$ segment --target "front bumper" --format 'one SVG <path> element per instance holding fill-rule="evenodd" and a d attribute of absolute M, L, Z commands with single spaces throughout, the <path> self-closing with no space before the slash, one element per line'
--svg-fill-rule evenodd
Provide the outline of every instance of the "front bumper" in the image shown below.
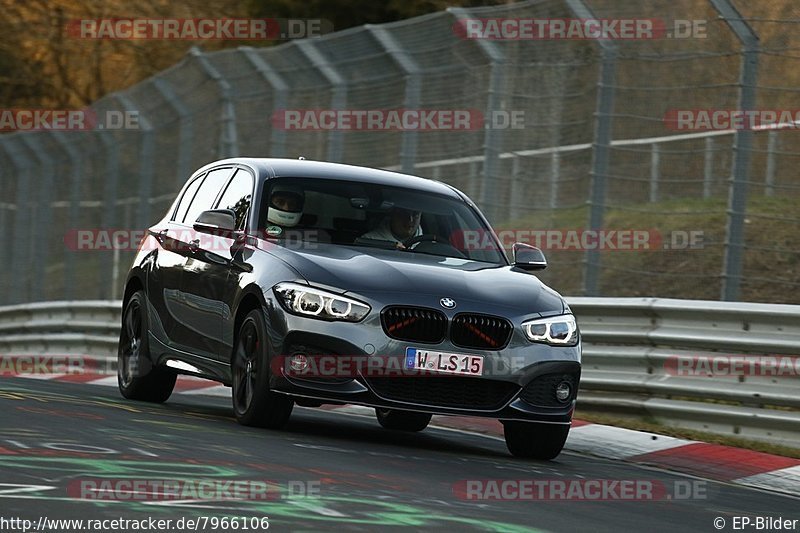
<path fill-rule="evenodd" d="M 271 378 L 270 386 L 273 391 L 323 403 L 341 403 L 446 415 L 477 416 L 502 420 L 531 421 L 558 424 L 569 424 L 574 410 L 581 369 L 581 347 L 556 347 L 528 342 L 518 324 L 527 317 L 511 319 L 515 327 L 510 341 L 504 349 L 497 351 L 477 350 L 454 346 L 447 339 L 437 344 L 420 344 L 392 339 L 383 331 L 378 314 L 374 312 L 361 323 L 329 322 L 288 314 L 273 298 L 266 309 L 270 343 Z M 315 357 L 357 359 L 362 362 L 371 358 L 402 358 L 408 346 L 444 352 L 484 356 L 484 376 L 478 377 L 428 375 L 424 377 L 394 374 L 383 376 L 351 369 L 343 375 L 305 377 L 289 370 L 286 363 L 293 355 L 300 354 Z M 565 379 L 570 380 L 574 390 L 568 401 L 557 402 L 550 391 L 556 383 Z M 377 302 L 370 302 L 374 311 Z"/>
<path fill-rule="evenodd" d="M 401 399 L 393 398 L 383 390 L 376 388 L 373 378 L 361 376 L 339 383 L 328 383 L 294 378 L 285 376 L 273 376 L 273 390 L 296 397 L 314 400 L 324 403 L 341 403 L 422 412 L 443 415 L 477 416 L 505 420 L 532 421 L 560 424 L 570 424 L 575 405 L 575 398 L 560 407 L 552 407 L 533 405 L 520 397 L 525 388 L 508 381 L 510 391 L 499 407 L 493 408 L 466 405 L 459 407 L 425 400 Z M 539 376 L 555 374 L 562 375 L 579 376 L 580 366 L 575 363 L 556 363 L 550 362 L 536 365 L 531 370 L 529 378 L 532 382 Z M 427 380 L 433 386 L 438 386 L 437 378 L 424 377 L 418 378 L 386 377 L 393 380 L 412 379 Z M 488 380 L 481 377 L 443 377 L 444 380 L 468 379 L 477 381 Z"/>

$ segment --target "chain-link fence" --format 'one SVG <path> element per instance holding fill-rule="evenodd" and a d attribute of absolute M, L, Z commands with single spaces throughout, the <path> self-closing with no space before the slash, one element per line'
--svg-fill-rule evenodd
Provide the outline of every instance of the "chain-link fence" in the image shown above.
<path fill-rule="evenodd" d="M 134 252 L 127 250 L 76 250 L 65 244 L 65 234 L 78 229 L 144 229 L 160 218 L 191 171 L 206 163 L 229 156 L 304 157 L 400 170 L 445 181 L 470 194 L 509 241 L 534 236 L 551 263 L 541 278 L 566 295 L 677 297 L 799 303 L 800 269 L 798 242 L 800 178 L 793 169 L 800 156 L 800 138 L 793 128 L 676 131 L 665 118 L 679 110 L 790 109 L 798 93 L 798 13 L 774 13 L 742 0 L 535 0 L 501 7 L 450 10 L 395 23 L 361 27 L 268 48 L 237 48 L 206 54 L 194 48 L 178 65 L 125 91 L 109 95 L 91 106 L 95 113 L 136 111 L 139 129 L 14 133 L 0 136 L 2 166 L 0 214 L 0 288 L 3 304 L 38 300 L 117 297 Z M 496 39 L 464 37 L 461 32 L 467 19 L 658 19 L 671 29 L 677 21 L 702 21 L 703 35 L 652 39 Z M 282 110 L 478 110 L 490 127 L 462 130 L 356 131 L 276 128 L 273 117 Z M 523 116 L 523 127 L 501 128 L 490 117 Z M 643 234 L 648 248 L 626 245 L 619 235 Z"/>

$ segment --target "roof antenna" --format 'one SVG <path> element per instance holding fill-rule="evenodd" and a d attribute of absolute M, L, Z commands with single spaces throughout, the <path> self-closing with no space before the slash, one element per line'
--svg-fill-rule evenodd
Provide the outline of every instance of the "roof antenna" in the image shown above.
<path fill-rule="evenodd" d="M 301 156 L 298 157 L 299 160 L 306 160 L 306 158 L 305 157 L 301 155 Z"/>

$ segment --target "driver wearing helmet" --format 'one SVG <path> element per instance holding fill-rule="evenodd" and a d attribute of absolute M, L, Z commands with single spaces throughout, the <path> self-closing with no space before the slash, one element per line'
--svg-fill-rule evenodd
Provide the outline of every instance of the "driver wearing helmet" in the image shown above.
<path fill-rule="evenodd" d="M 388 241 L 394 243 L 400 247 L 404 247 L 402 243 L 411 238 L 423 234 L 420 226 L 421 212 L 398 207 L 394 207 L 377 228 L 363 235 L 362 238 L 377 240 Z"/>
<path fill-rule="evenodd" d="M 266 234 L 268 238 L 280 239 L 287 246 L 305 247 L 314 245 L 318 243 L 327 243 L 331 242 L 330 236 L 326 230 L 311 226 L 312 222 L 301 221 L 304 213 L 305 195 L 303 189 L 294 185 L 280 183 L 273 186 L 270 193 L 267 215 Z M 315 216 L 310 218 L 315 221 Z"/>
<path fill-rule="evenodd" d="M 288 185 L 276 185 L 272 188 L 267 215 L 267 223 L 286 227 L 294 227 L 299 223 L 302 216 L 305 197 L 303 190 L 299 188 Z"/>

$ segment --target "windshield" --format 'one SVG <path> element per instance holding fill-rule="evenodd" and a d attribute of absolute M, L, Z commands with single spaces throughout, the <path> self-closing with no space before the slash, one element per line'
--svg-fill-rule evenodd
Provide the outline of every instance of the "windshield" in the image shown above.
<path fill-rule="evenodd" d="M 491 235 L 491 230 L 465 202 L 455 198 L 412 189 L 368 183 L 314 178 L 274 178 L 268 180 L 259 218 L 259 232 L 267 238 L 286 243 L 302 243 L 306 246 L 316 243 L 386 249 L 402 253 L 420 253 L 501 264 L 506 265 L 504 257 Z"/>

